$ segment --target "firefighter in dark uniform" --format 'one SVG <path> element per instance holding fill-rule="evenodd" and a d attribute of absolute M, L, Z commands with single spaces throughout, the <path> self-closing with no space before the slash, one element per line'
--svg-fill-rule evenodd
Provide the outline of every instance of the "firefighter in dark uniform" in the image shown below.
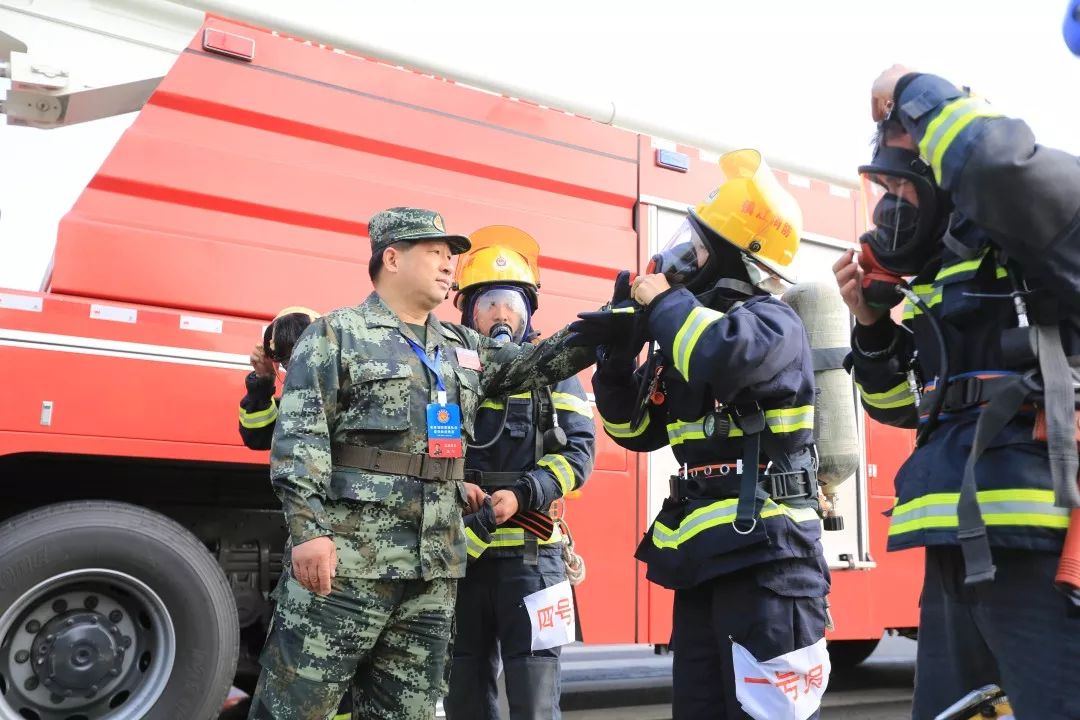
<path fill-rule="evenodd" d="M 1072 508 L 1080 504 L 1077 488 L 1075 392 L 1080 341 L 1080 169 L 1076 156 L 1037 145 L 1029 128 L 941 78 L 895 66 L 880 75 L 872 90 L 873 113 L 880 130 L 873 161 L 859 171 L 877 186 L 873 229 L 862 237 L 858 263 L 849 251 L 833 266 L 843 297 L 856 318 L 850 362 L 866 411 L 879 422 L 917 429 L 916 448 L 896 476 L 897 503 L 891 514 L 889 550 L 926 547 L 913 717 L 930 719 L 970 690 L 993 683 L 1005 689 L 1018 718 L 1080 718 L 1075 672 L 1080 666 L 1080 618 L 1069 616 L 1067 598 L 1054 590 L 1054 577 Z M 904 299 L 896 291 L 900 277 L 910 278 L 900 324 L 887 311 Z"/>
<path fill-rule="evenodd" d="M 619 278 L 609 313 L 584 313 L 572 329 L 603 344 L 593 383 L 598 411 L 608 436 L 627 449 L 643 453 L 670 445 L 679 465 L 668 496 L 635 555 L 647 565 L 647 579 L 675 591 L 673 626 L 673 716 L 678 719 L 765 717 L 744 712 L 743 692 L 755 692 L 734 669 L 732 640 L 762 662 L 805 648 L 820 660 L 811 668 L 778 669 L 799 674 L 798 689 L 823 690 L 829 668 L 824 643 L 829 575 L 822 551 L 812 448 L 815 387 L 811 354 L 803 323 L 790 307 L 770 294 L 780 286 L 774 264 L 790 264 L 798 247 L 802 213 L 755 150 L 741 150 L 720 158 L 726 180 L 688 216 L 666 247 L 630 289 L 626 273 Z M 659 347 L 636 373 L 632 362 L 648 339 Z"/>
<path fill-rule="evenodd" d="M 491 498 L 499 528 L 485 539 L 466 527 L 469 568 L 458 586 L 455 638 L 449 692 L 444 705 L 449 720 L 498 720 L 497 677 L 501 658 L 511 720 L 548 720 L 561 717 L 559 706 L 560 685 L 559 648 L 531 651 L 532 629 L 522 598 L 568 578 L 563 556 L 564 534 L 548 513 L 550 506 L 583 486 L 593 467 L 595 435 L 592 412 L 580 382 L 574 377 L 542 390 L 483 401 L 476 415 L 476 445 L 470 445 L 466 458 L 466 480 L 480 485 Z M 462 324 L 490 337 L 525 343 L 536 336 L 530 320 L 538 305 L 538 246 L 534 239 L 523 231 L 507 226 L 488 226 L 469 236 L 473 248 L 459 258 L 456 273 L 457 307 L 462 310 Z"/>
<path fill-rule="evenodd" d="M 281 310 L 264 330 L 263 341 L 252 349 L 250 360 L 253 370 L 245 378 L 246 392 L 240 402 L 239 415 L 239 432 L 245 446 L 253 450 L 269 450 L 278 414 L 278 404 L 275 395 L 278 367 L 286 368 L 294 346 L 303 331 L 320 314 L 306 307 L 291 306 Z"/>

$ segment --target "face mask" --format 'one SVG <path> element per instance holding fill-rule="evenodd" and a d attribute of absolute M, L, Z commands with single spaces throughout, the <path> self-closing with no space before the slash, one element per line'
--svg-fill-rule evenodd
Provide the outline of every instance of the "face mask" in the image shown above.
<path fill-rule="evenodd" d="M 489 337 L 506 341 L 521 342 L 524 338 L 529 325 L 530 316 L 528 304 L 524 294 L 520 289 L 503 286 L 493 286 L 479 291 L 473 299 L 470 312 L 471 326 L 478 330 L 490 324 L 487 333 Z"/>
<path fill-rule="evenodd" d="M 929 168 L 914 151 L 901 148 L 880 146 L 871 164 L 859 168 L 860 174 L 870 181 L 872 192 L 870 198 L 874 205 L 871 215 L 873 227 L 859 239 L 870 266 L 896 277 L 915 275 L 936 255 L 941 234 L 950 209 L 944 195 L 937 187 Z"/>

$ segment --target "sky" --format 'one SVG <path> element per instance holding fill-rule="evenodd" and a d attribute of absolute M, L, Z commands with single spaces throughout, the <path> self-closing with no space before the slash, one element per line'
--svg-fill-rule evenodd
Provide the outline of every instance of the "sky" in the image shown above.
<path fill-rule="evenodd" d="M 853 179 L 856 167 L 867 159 L 873 127 L 869 117 L 869 87 L 880 71 L 896 62 L 967 85 L 1004 113 L 1027 120 L 1041 143 L 1080 154 L 1080 59 L 1069 54 L 1060 35 L 1066 0 L 911 0 L 891 3 L 849 0 L 794 1 L 666 0 L 662 2 L 558 0 L 526 4 L 487 0 L 397 0 L 393 3 L 331 1 L 257 0 L 259 9 L 334 27 L 371 44 L 555 94 L 616 104 L 617 118 L 642 119 L 680 135 L 709 139 L 718 147 L 752 146 L 762 150 L 773 166 Z M 59 222 L 134 116 L 127 116 L 51 131 L 0 125 L 0 288 L 38 289 L 47 268 Z M 184 46 L 198 17 L 161 0 L 0 0 L 0 28 L 26 41 L 33 55 L 72 69 L 84 84 L 97 86 L 165 73 L 174 56 L 169 50 L 104 39 L 35 18 L 31 12 L 51 13 L 77 25 L 84 7 L 118 6 L 113 15 L 126 34 L 163 48 Z"/>

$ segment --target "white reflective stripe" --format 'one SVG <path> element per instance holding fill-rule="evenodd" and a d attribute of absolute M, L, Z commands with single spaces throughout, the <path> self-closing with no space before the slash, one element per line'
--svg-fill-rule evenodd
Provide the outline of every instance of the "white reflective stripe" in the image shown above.
<path fill-rule="evenodd" d="M 557 392 L 552 393 L 555 409 L 560 410 L 577 413 L 592 419 L 593 415 L 591 407 L 588 402 L 569 393 Z"/>
<path fill-rule="evenodd" d="M 537 466 L 547 468 L 557 479 L 562 489 L 562 494 L 565 495 L 571 492 L 575 486 L 575 474 L 573 468 L 563 455 L 553 454 L 547 454 L 537 461 Z"/>
<path fill-rule="evenodd" d="M 693 422 L 676 421 L 675 423 L 670 423 L 666 426 L 670 445 L 675 446 L 691 440 L 704 440 L 705 436 L 703 428 L 703 418 Z"/>
<path fill-rule="evenodd" d="M 523 546 L 526 534 L 524 530 L 520 528 L 508 527 L 500 527 L 493 534 L 493 540 L 488 546 L 494 548 L 502 548 Z M 539 545 L 547 545 L 562 542 L 563 538 L 560 527 L 557 524 L 551 539 L 547 540 L 536 538 Z"/>
<path fill-rule="evenodd" d="M 697 305 L 691 311 L 676 335 L 673 344 L 674 366 L 686 380 L 689 381 L 689 369 L 690 359 L 694 348 L 701 335 L 708 326 L 724 317 L 723 313 Z"/>
<path fill-rule="evenodd" d="M 650 417 L 647 411 L 643 416 L 642 421 L 638 427 L 631 429 L 629 422 L 623 423 L 612 423 L 602 418 L 603 427 L 608 434 L 613 438 L 631 438 L 639 436 L 649 427 Z"/>
<path fill-rule="evenodd" d="M 865 390 L 861 384 L 857 384 L 861 397 L 866 404 L 879 409 L 892 409 L 916 404 L 909 384 L 905 381 L 881 393 L 872 393 Z"/>
<path fill-rule="evenodd" d="M 478 558 L 487 548 L 490 544 L 483 541 L 470 527 L 465 527 L 466 541 L 466 548 L 468 555 L 474 558 Z"/>

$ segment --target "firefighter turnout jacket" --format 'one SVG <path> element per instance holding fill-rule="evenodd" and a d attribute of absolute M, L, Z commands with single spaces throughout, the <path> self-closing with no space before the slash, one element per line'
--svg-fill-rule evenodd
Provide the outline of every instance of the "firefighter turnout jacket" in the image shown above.
<path fill-rule="evenodd" d="M 519 512 L 530 510 L 547 512 L 553 502 L 582 487 L 592 470 L 595 446 L 595 431 L 592 411 L 579 379 L 571 378 L 548 388 L 495 399 L 485 399 L 478 408 L 475 423 L 477 443 L 483 444 L 492 439 L 499 430 L 504 411 L 506 415 L 505 425 L 497 441 L 488 448 L 470 448 L 466 457 L 466 480 L 481 485 L 488 494 L 502 488 L 514 489 L 519 501 Z M 487 540 L 466 526 L 467 550 L 470 561 L 480 557 L 522 555 L 531 543 L 536 542 L 540 554 L 559 554 L 564 538 L 557 523 L 550 539 L 536 538 L 523 528 L 506 525 L 499 527 Z M 565 433 L 568 442 L 562 450 L 546 452 L 542 449 L 544 432 L 553 426 L 551 413 L 555 413 L 559 426 Z"/>
<path fill-rule="evenodd" d="M 897 502 L 890 518 L 889 549 L 958 544 L 962 481 L 980 417 L 999 387 L 1022 378 L 1036 388 L 1048 380 L 1041 369 L 1055 343 L 1043 339 L 1059 335 L 1058 353 L 1074 360 L 1080 351 L 1080 165 L 1073 155 L 1038 146 L 1025 122 L 1004 117 L 935 75 L 919 75 L 902 88 L 896 103 L 901 120 L 955 206 L 941 252 L 910 283 L 943 331 L 949 374 L 935 427 L 905 463 L 896 477 Z M 1043 405 L 1039 392 L 1032 392 L 999 432 L 994 433 L 974 464 L 974 491 L 991 546 L 1059 552 L 1069 520 L 1067 508 L 1057 506 L 1046 442 L 1033 439 L 1036 405 Z M 902 327 L 887 316 L 870 326 L 856 326 L 849 360 L 866 411 L 879 422 L 906 428 L 922 427 L 929 422 L 943 361 L 932 322 L 922 308 L 909 302 L 903 307 Z M 1072 408 L 1071 388 L 1061 398 Z"/>
<path fill-rule="evenodd" d="M 804 326 L 790 306 L 771 296 L 735 296 L 713 290 L 707 307 L 685 288 L 677 287 L 658 295 L 647 310 L 649 334 L 658 344 L 656 359 L 634 373 L 628 364 L 601 363 L 594 378 L 597 407 L 607 434 L 619 445 L 635 452 L 649 452 L 670 444 L 681 473 L 671 479 L 672 491 L 638 548 L 637 557 L 648 564 L 648 579 L 671 589 L 687 588 L 741 568 L 778 559 L 821 557 L 820 522 L 816 509 L 817 487 L 810 468 L 815 396 L 812 359 Z M 740 417 L 763 410 L 765 427 L 758 461 L 762 467 L 771 460 L 775 468 L 802 471 L 801 497 L 775 500 L 763 468 L 756 493 L 754 522 L 750 528 L 735 525 L 741 473 L 750 470 L 743 461 L 747 437 Z M 643 373 L 652 373 L 657 380 L 649 392 L 638 394 Z M 706 415 L 718 411 L 717 431 L 707 438 Z M 638 396 L 646 395 L 646 409 L 641 412 Z"/>

